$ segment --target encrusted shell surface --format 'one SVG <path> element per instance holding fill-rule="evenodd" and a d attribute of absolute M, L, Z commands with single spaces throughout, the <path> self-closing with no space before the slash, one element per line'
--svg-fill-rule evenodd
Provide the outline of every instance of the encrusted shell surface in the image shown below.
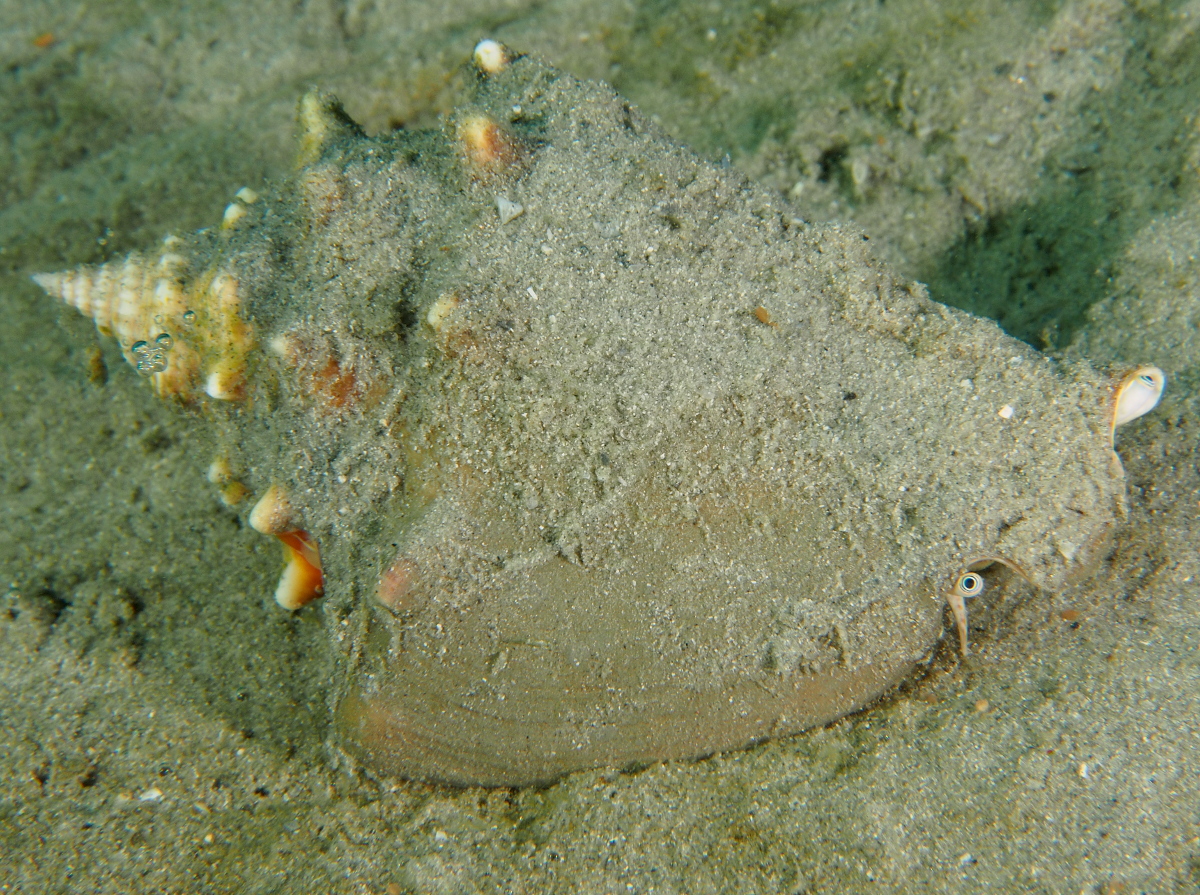
<path fill-rule="evenodd" d="M 459 783 L 518 784 L 545 781 L 579 768 L 698 756 L 817 725 L 863 706 L 904 678 L 946 630 L 945 598 L 963 568 L 999 556 L 1041 587 L 1055 588 L 1094 567 L 1124 506 L 1123 472 L 1111 454 L 1111 382 L 1085 365 L 1061 367 L 981 319 L 941 306 L 876 263 L 859 232 L 802 223 L 764 191 L 672 143 L 605 86 L 579 82 L 532 59 L 492 47 L 469 78 L 460 110 L 439 130 L 365 138 L 331 98 L 313 93 L 301 103 L 301 170 L 222 233 L 189 240 L 189 269 L 229 277 L 238 285 L 238 314 L 205 333 L 197 354 L 242 364 L 241 401 L 212 403 L 223 451 L 257 495 L 276 494 L 324 567 L 325 611 L 342 678 L 331 687 L 342 747 L 379 773 Z M 501 219 L 498 196 L 522 206 L 522 215 Z"/>
<path fill-rule="evenodd" d="M 129 364 L 149 376 L 156 395 L 192 401 L 201 390 L 222 401 L 243 398 L 246 357 L 254 344 L 252 330 L 241 317 L 241 296 L 236 276 L 226 271 L 209 267 L 192 274 L 185 254 L 188 250 L 178 238 L 167 237 L 161 254 L 156 258 L 134 253 L 121 260 L 61 272 L 34 275 L 34 280 L 48 293 L 59 298 L 96 322 L 99 332 L 116 337 Z M 150 351 L 158 351 L 150 364 Z"/>

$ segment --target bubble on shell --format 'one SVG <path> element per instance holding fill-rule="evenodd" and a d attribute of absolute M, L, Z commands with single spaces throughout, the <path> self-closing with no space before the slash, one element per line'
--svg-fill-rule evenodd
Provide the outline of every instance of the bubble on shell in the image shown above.
<path fill-rule="evenodd" d="M 167 367 L 167 348 L 141 340 L 133 344 L 130 348 L 130 352 L 133 356 L 135 368 L 140 375 L 148 376 L 165 371 Z"/>

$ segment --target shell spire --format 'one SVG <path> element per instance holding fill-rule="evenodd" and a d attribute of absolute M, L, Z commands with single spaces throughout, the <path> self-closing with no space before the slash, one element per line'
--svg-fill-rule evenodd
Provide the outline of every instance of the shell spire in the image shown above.
<path fill-rule="evenodd" d="M 210 272 L 192 281 L 189 277 L 180 239 L 168 236 L 157 259 L 136 253 L 96 266 L 84 266 L 68 271 L 34 274 L 32 278 L 45 292 L 64 301 L 94 321 L 100 334 L 116 338 L 128 363 L 149 379 L 156 395 L 188 401 L 196 399 L 201 389 L 216 399 L 228 400 L 242 398 L 247 353 L 253 346 L 252 330 L 240 315 L 241 302 L 236 277 L 226 272 Z"/>

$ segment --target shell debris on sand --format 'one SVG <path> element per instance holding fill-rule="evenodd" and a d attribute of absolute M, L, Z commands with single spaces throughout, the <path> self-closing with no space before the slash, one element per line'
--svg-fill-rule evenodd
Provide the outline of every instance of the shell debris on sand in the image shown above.
<path fill-rule="evenodd" d="M 231 505 L 255 494 L 250 523 L 284 542 L 288 562 L 276 597 L 291 610 L 320 595 L 340 673 L 329 689 L 341 747 L 376 773 L 462 784 L 511 785 L 544 782 L 577 769 L 699 756 L 820 725 L 864 706 L 911 673 L 946 632 L 949 601 L 964 653 L 969 635 L 964 599 L 997 588 L 1058 588 L 1094 569 L 1126 507 L 1123 469 L 1113 453 L 1113 427 L 1152 407 L 1163 385 L 1149 367 L 1123 377 L 1045 358 L 985 321 L 941 305 L 882 266 L 853 229 L 803 223 L 767 192 L 677 146 L 605 85 L 582 82 L 491 41 L 480 44 L 457 111 L 438 129 L 366 137 L 332 97 L 315 92 L 301 99 L 298 171 L 276 190 L 238 196 L 222 227 L 170 245 L 171 263 L 139 257 L 36 279 L 121 339 L 127 358 L 169 318 L 173 343 L 154 390 L 201 407 L 220 444 L 212 475 Z M 504 211 L 521 196 L 521 223 Z"/>

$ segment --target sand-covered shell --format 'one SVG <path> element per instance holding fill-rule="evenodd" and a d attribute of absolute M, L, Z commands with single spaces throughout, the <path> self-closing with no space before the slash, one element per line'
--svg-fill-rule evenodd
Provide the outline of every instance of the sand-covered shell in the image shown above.
<path fill-rule="evenodd" d="M 948 629 L 946 602 L 990 586 L 1055 588 L 1090 573 L 1124 510 L 1123 471 L 1112 455 L 1112 427 L 1126 390 L 1084 364 L 1063 366 L 1005 335 L 992 323 L 940 305 L 875 261 L 861 232 L 803 223 L 766 191 L 674 144 L 613 92 L 488 42 L 467 74 L 460 108 L 438 129 L 367 138 L 331 98 L 315 93 L 301 101 L 301 168 L 225 230 L 187 240 L 189 308 L 211 295 L 218 272 L 238 285 L 238 339 L 218 325 L 196 342 L 198 383 L 213 358 L 240 357 L 243 402 L 210 402 L 222 446 L 222 482 L 236 474 L 256 496 L 255 527 L 280 537 L 299 533 L 285 578 L 307 582 L 280 602 L 297 606 L 320 593 L 340 676 L 330 686 L 341 747 L 378 774 L 507 786 L 548 780 L 579 768 L 698 756 L 805 729 L 863 707 L 909 674 Z M 68 274 L 38 281 L 62 296 Z M 144 331 L 105 324 L 125 341 Z"/>

